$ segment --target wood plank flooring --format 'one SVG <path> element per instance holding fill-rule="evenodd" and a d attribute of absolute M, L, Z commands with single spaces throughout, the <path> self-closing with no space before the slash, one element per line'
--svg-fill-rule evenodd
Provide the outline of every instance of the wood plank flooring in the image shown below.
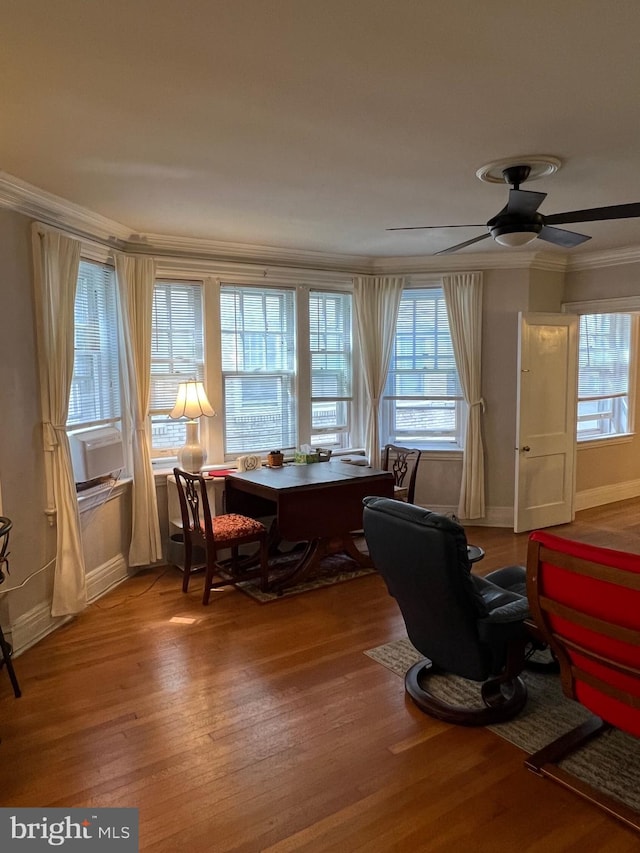
<path fill-rule="evenodd" d="M 181 576 L 174 568 L 143 571 L 14 661 L 24 696 L 15 701 L 6 673 L 0 673 L 0 801 L 3 806 L 130 806 L 139 808 L 142 852 L 236 853 L 433 851 L 455 853 L 563 851 L 617 853 L 640 850 L 639 837 L 575 795 L 525 770 L 522 751 L 488 731 L 449 726 L 424 716 L 405 699 L 402 680 L 362 654 L 366 649 L 405 635 L 400 614 L 379 577 L 372 576 L 261 606 L 233 588 L 214 593 L 208 609 L 200 604 L 202 576 L 195 575 L 188 595 L 180 592 Z M 558 533 L 640 553 L 640 501 L 628 501 L 585 512 Z M 481 572 L 525 559 L 527 534 L 469 526 L 468 539 L 487 549 Z"/>

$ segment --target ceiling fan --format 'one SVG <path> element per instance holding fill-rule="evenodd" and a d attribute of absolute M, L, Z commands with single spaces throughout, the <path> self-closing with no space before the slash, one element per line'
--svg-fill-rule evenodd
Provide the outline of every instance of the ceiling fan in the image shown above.
<path fill-rule="evenodd" d="M 640 217 L 640 202 L 559 213 L 546 216 L 537 212 L 547 194 L 521 190 L 520 186 L 530 176 L 531 166 L 524 164 L 510 166 L 502 170 L 504 181 L 511 186 L 507 205 L 486 223 L 487 233 L 435 253 L 439 255 L 451 253 L 491 237 L 501 245 L 513 248 L 525 245 L 537 238 L 567 248 L 571 248 L 589 240 L 590 236 L 554 227 L 559 224 L 587 222 Z M 417 230 L 460 227 L 484 227 L 475 223 L 474 225 L 414 226 L 406 228 L 390 228 L 385 230 L 392 231 Z"/>

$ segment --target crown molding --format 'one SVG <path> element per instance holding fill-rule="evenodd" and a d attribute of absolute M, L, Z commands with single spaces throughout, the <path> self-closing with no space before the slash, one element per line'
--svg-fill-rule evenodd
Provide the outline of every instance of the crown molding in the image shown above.
<path fill-rule="evenodd" d="M 636 246 L 629 246 L 620 248 L 574 256 L 569 257 L 568 271 L 576 271 L 601 268 L 636 263 L 640 262 L 640 247 Z"/>
<path fill-rule="evenodd" d="M 143 254 L 151 254 L 157 257 L 165 256 L 219 262 L 244 262 L 250 264 L 280 266 L 301 269 L 310 269 L 371 274 L 371 259 L 361 255 L 335 254 L 261 245 L 219 241 L 200 238 L 178 237 L 149 233 L 141 235 L 132 235 L 127 245 L 127 251 Z"/>
<path fill-rule="evenodd" d="M 552 253 L 495 250 L 481 253 L 471 253 L 447 256 L 425 256 L 372 258 L 373 272 L 379 274 L 445 273 L 454 271 L 516 269 L 537 269 L 549 271 L 565 271 L 567 267 L 567 258 L 563 255 Z"/>
<path fill-rule="evenodd" d="M 131 236 L 131 229 L 120 223 L 102 216 L 67 200 L 25 182 L 0 170 L 0 206 L 9 208 L 51 226 L 66 230 L 76 235 L 93 238 L 120 249 L 124 248 L 126 242 Z"/>
<path fill-rule="evenodd" d="M 373 275 L 380 274 L 445 273 L 451 271 L 517 269 L 536 269 L 550 271 L 576 271 L 636 263 L 640 262 L 640 246 L 631 246 L 599 252 L 575 255 L 546 252 L 491 250 L 486 252 L 441 256 L 382 257 L 299 250 L 298 249 L 154 234 L 137 234 L 129 227 L 28 183 L 0 170 L 0 207 L 7 208 L 85 239 L 94 240 L 121 251 L 187 260 L 197 265 L 198 261 L 226 264 L 243 264 L 287 268 L 293 270 L 315 270 L 340 273 Z"/>
<path fill-rule="evenodd" d="M 346 271 L 303 267 L 287 267 L 274 264 L 270 265 L 235 261 L 222 261 L 212 258 L 200 258 L 191 256 L 177 257 L 173 255 L 161 256 L 154 254 L 156 261 L 156 274 L 162 278 L 184 278 L 205 279 L 212 278 L 223 283 L 255 283 L 268 282 L 291 285 L 327 285 L 341 288 L 349 286 L 352 280 L 353 270 Z"/>

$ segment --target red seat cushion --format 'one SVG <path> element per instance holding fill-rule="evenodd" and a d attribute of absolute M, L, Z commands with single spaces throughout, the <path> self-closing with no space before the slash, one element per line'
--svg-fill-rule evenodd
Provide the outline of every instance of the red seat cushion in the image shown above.
<path fill-rule="evenodd" d="M 227 541 L 253 535 L 258 536 L 266 532 L 264 525 L 252 518 L 237 514 L 230 513 L 212 517 L 214 537 L 217 542 Z"/>
<path fill-rule="evenodd" d="M 640 681 L 634 672 L 640 664 L 640 649 L 636 643 L 610 637 L 565 616 L 547 613 L 548 624 L 557 637 L 578 645 L 596 657 L 585 655 L 569 646 L 565 649 L 572 663 L 589 675 L 629 695 L 630 701 L 626 703 L 583 681 L 578 673 L 574 673 L 576 698 L 591 711 L 616 726 L 640 737 L 640 709 L 634 707 L 640 694 Z M 640 591 L 595 578 L 574 573 L 551 562 L 540 561 L 538 585 L 541 594 L 591 617 L 634 631 L 640 630 Z M 640 573 L 640 555 L 562 539 L 551 534 L 539 531 L 531 534 L 531 539 L 570 555 L 619 570 L 621 576 Z M 615 665 L 606 665 L 607 659 Z"/>

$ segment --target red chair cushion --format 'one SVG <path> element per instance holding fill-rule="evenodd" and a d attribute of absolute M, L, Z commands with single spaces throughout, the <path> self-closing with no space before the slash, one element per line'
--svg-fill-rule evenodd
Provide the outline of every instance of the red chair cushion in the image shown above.
<path fill-rule="evenodd" d="M 602 580 L 577 574 L 548 562 L 542 561 L 539 567 L 539 593 L 578 611 L 610 623 L 634 630 L 640 630 L 640 592 Z M 640 663 L 640 649 L 636 644 L 606 636 L 563 617 L 548 613 L 547 618 L 552 631 L 562 637 L 623 666 L 637 668 Z M 625 572 L 640 573 L 640 555 L 567 540 L 541 531 L 531 534 L 532 539 L 564 553 Z M 577 676 L 575 684 L 575 697 L 591 711 L 614 725 L 640 737 L 640 710 L 618 700 L 584 682 Z M 640 681 L 637 676 L 620 672 L 567 647 L 567 652 L 573 664 L 593 676 L 635 697 L 640 697 Z"/>
<path fill-rule="evenodd" d="M 212 517 L 214 538 L 218 542 L 228 541 L 249 536 L 258 536 L 266 532 L 264 525 L 254 519 L 242 515 L 230 513 Z"/>

